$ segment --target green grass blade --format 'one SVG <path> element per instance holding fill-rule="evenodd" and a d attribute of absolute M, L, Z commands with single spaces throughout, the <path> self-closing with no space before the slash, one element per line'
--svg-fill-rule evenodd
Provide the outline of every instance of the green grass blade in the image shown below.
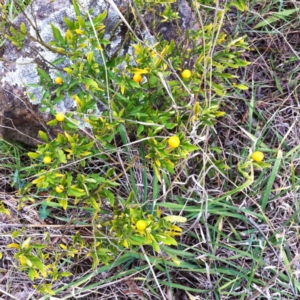
<path fill-rule="evenodd" d="M 276 158 L 275 163 L 269 178 L 267 184 L 266 189 L 263 195 L 260 200 L 260 204 L 263 211 L 265 211 L 270 194 L 273 184 L 275 179 L 278 174 L 278 171 L 281 163 L 282 157 L 283 155 L 282 150 L 279 150 Z"/>

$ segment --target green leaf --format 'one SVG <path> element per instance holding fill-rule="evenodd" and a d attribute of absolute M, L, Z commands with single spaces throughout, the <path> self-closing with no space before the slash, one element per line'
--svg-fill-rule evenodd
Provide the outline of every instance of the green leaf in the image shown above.
<path fill-rule="evenodd" d="M 86 192 L 82 189 L 75 187 L 69 187 L 67 190 L 67 192 L 69 196 L 80 197 L 86 195 Z"/>
<path fill-rule="evenodd" d="M 167 245 L 172 245 L 177 246 L 177 241 L 173 238 L 172 237 L 160 234 L 155 234 L 154 237 L 158 240 Z"/>
<path fill-rule="evenodd" d="M 159 182 L 161 182 L 161 177 L 160 172 L 156 165 L 153 165 L 153 167 L 155 174 L 156 175 Z"/>
<path fill-rule="evenodd" d="M 143 132 L 145 127 L 143 126 L 145 125 L 140 125 L 138 126 L 137 135 L 139 135 Z"/>
<path fill-rule="evenodd" d="M 41 273 L 44 276 L 42 277 L 47 277 L 47 274 L 46 269 L 44 265 L 41 260 L 37 257 L 32 255 L 28 256 L 27 257 L 32 263 Z"/>
<path fill-rule="evenodd" d="M 52 82 L 51 81 L 51 80 L 50 76 L 43 70 L 38 68 L 36 69 L 40 76 L 41 80 L 43 79 L 48 83 Z"/>
<path fill-rule="evenodd" d="M 50 211 L 47 209 L 47 205 L 45 203 L 43 204 L 42 204 L 38 212 L 39 216 L 40 219 L 43 220 L 44 220 L 50 215 Z"/>
<path fill-rule="evenodd" d="M 74 274 L 70 272 L 62 272 L 60 273 L 59 274 L 60 277 L 66 277 L 71 276 Z"/>
<path fill-rule="evenodd" d="M 84 19 L 79 15 L 77 15 L 77 19 L 79 23 L 80 27 L 85 28 L 86 28 L 86 25 Z"/>
<path fill-rule="evenodd" d="M 46 142 L 50 141 L 49 140 L 48 137 L 46 133 L 40 130 L 38 133 L 41 139 L 45 141 Z"/>
<path fill-rule="evenodd" d="M 3 203 L 0 201 L 0 214 L 4 214 L 9 216 L 10 214 L 9 210 L 5 208 Z"/>
<path fill-rule="evenodd" d="M 31 237 L 28 238 L 22 243 L 21 248 L 23 249 L 27 249 L 29 247 L 31 239 Z"/>
<path fill-rule="evenodd" d="M 51 284 L 39 284 L 37 288 L 37 291 L 45 295 L 55 295 L 55 294 L 51 288 Z"/>
<path fill-rule="evenodd" d="M 249 89 L 246 85 L 242 84 L 236 84 L 238 85 L 234 85 L 234 87 L 239 89 L 242 90 L 248 90 Z"/>
<path fill-rule="evenodd" d="M 177 222 L 181 223 L 185 223 L 187 220 L 187 218 L 179 216 L 169 215 L 170 216 L 165 216 L 163 219 L 172 223 Z"/>
<path fill-rule="evenodd" d="M 140 236 L 136 235 L 132 235 L 128 237 L 128 239 L 130 243 L 130 244 L 135 245 L 141 245 L 139 246 L 147 244 L 147 238 Z"/>
<path fill-rule="evenodd" d="M 98 15 L 98 16 L 93 19 L 93 22 L 96 26 L 96 24 L 98 25 L 105 19 L 107 15 L 107 11 L 102 12 L 104 13 Z"/>
<path fill-rule="evenodd" d="M 64 68 L 64 71 L 71 75 L 73 75 L 73 73 L 74 73 L 72 69 L 68 68 Z"/>
<path fill-rule="evenodd" d="M 64 210 L 66 210 L 68 206 L 68 200 L 66 199 L 59 199 L 58 201 L 61 206 Z"/>
<path fill-rule="evenodd" d="M 90 203 L 92 206 L 96 211 L 100 211 L 100 207 L 99 204 L 94 197 L 90 197 L 92 198 L 89 198 Z"/>
<path fill-rule="evenodd" d="M 26 263 L 29 267 L 32 267 L 33 264 L 32 263 L 25 255 L 23 255 L 19 257 L 21 258 L 19 259 L 23 259 L 21 260 Z"/>
<path fill-rule="evenodd" d="M 184 142 L 181 146 L 183 147 L 181 148 L 189 152 L 195 151 L 200 149 L 198 148 L 200 147 L 191 144 L 187 142 Z"/>
<path fill-rule="evenodd" d="M 33 268 L 30 268 L 28 272 L 28 276 L 31 281 L 34 281 L 35 275 L 34 277 L 34 273 L 35 273 Z"/>
<path fill-rule="evenodd" d="M 52 120 L 48 122 L 47 121 L 47 125 L 52 126 L 56 126 L 58 123 L 59 122 L 55 119 Z"/>
<path fill-rule="evenodd" d="M 97 82 L 90 78 L 83 78 L 82 80 L 85 85 L 91 86 L 97 89 L 97 90 L 101 90 L 98 85 Z"/>
<path fill-rule="evenodd" d="M 105 39 L 101 39 L 99 40 L 100 44 L 107 45 L 111 44 L 110 43 L 110 41 Z"/>
<path fill-rule="evenodd" d="M 103 192 L 105 195 L 109 200 L 111 206 L 114 207 L 115 201 L 114 195 L 111 191 L 107 190 L 103 190 L 105 191 Z"/>
<path fill-rule="evenodd" d="M 66 155 L 65 154 L 63 150 L 59 148 L 57 151 L 59 160 L 61 163 L 67 163 Z"/>
<path fill-rule="evenodd" d="M 24 22 L 22 22 L 20 26 L 20 32 L 25 35 L 27 31 L 26 32 L 26 27 Z"/>
<path fill-rule="evenodd" d="M 250 62 L 240 59 L 235 58 L 233 59 L 235 63 L 238 67 L 245 67 L 249 65 L 250 64 L 251 64 Z"/>
<path fill-rule="evenodd" d="M 157 242 L 152 240 L 152 246 L 154 250 L 158 253 L 162 253 L 161 252 L 160 248 Z"/>
<path fill-rule="evenodd" d="M 106 179 L 110 177 L 114 174 L 115 170 L 114 168 L 112 168 L 108 169 L 108 171 L 106 173 L 105 179 L 106 177 Z"/>
<path fill-rule="evenodd" d="M 92 51 L 86 54 L 87 58 L 89 64 L 91 65 L 93 60 L 93 52 Z"/>
<path fill-rule="evenodd" d="M 64 21 L 69 29 L 72 30 L 74 29 L 74 22 L 65 17 L 64 16 Z"/>
<path fill-rule="evenodd" d="M 60 102 L 66 97 L 63 95 L 61 95 L 59 96 L 54 99 L 53 98 L 53 103 L 55 103 L 55 104 Z"/>
<path fill-rule="evenodd" d="M 132 86 L 130 87 L 137 88 L 141 88 L 140 84 L 132 80 L 128 80 L 128 83 Z"/>
<path fill-rule="evenodd" d="M 21 249 L 21 246 L 20 245 L 15 243 L 10 243 L 12 244 L 8 244 L 7 247 L 9 249 Z"/>
<path fill-rule="evenodd" d="M 72 0 L 72 2 L 75 12 L 76 16 L 80 16 L 80 10 L 76 0 Z"/>
<path fill-rule="evenodd" d="M 18 235 L 19 237 L 20 231 L 18 230 L 16 231 L 15 231 L 11 234 L 12 238 L 16 238 Z"/>
<path fill-rule="evenodd" d="M 52 31 L 53 35 L 56 40 L 57 41 L 61 44 L 64 45 L 65 43 L 65 41 L 61 34 L 60 30 L 54 25 L 51 22 Z"/>
<path fill-rule="evenodd" d="M 229 3 L 230 6 L 234 6 L 239 10 L 243 12 L 246 10 L 247 10 L 247 8 L 246 1 L 244 0 L 235 0 Z"/>

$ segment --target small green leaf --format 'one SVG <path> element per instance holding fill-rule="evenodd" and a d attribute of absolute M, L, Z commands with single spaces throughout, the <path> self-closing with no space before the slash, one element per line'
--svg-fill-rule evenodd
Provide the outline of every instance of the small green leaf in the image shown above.
<path fill-rule="evenodd" d="M 105 195 L 109 200 L 111 206 L 114 207 L 115 201 L 114 195 L 111 191 L 107 190 L 104 190 L 104 193 Z"/>
<path fill-rule="evenodd" d="M 94 17 L 93 21 L 95 25 L 97 24 L 98 25 L 105 19 L 107 15 L 107 11 L 106 10 L 101 14 L 99 14 L 95 19 Z"/>
<path fill-rule="evenodd" d="M 64 71 L 71 75 L 75 74 L 74 73 L 72 69 L 68 68 L 64 68 Z"/>
<path fill-rule="evenodd" d="M 247 8 L 246 1 L 244 0 L 233 0 L 235 1 L 231 1 L 229 4 L 230 6 L 234 6 L 239 10 L 243 12 L 246 10 L 247 10 Z"/>
<path fill-rule="evenodd" d="M 80 27 L 85 28 L 86 28 L 86 25 L 84 20 L 81 16 L 77 15 L 77 19 L 79 23 Z"/>
<path fill-rule="evenodd" d="M 60 277 L 66 277 L 74 275 L 70 272 L 62 272 L 60 273 L 59 274 Z"/>
<path fill-rule="evenodd" d="M 75 12 L 76 16 L 80 16 L 80 11 L 79 7 L 77 3 L 77 0 L 72 0 L 72 2 Z"/>
<path fill-rule="evenodd" d="M 176 222 L 181 223 L 185 223 L 187 220 L 187 218 L 179 216 L 169 215 L 170 216 L 165 216 L 163 219 L 172 223 Z"/>
<path fill-rule="evenodd" d="M 128 83 L 132 86 L 130 87 L 137 88 L 141 88 L 140 84 L 132 80 L 128 80 Z"/>
<path fill-rule="evenodd" d="M 57 42 L 58 42 L 63 45 L 64 43 L 65 45 L 65 41 L 61 34 L 60 30 L 54 25 L 51 22 L 52 31 L 53 35 Z"/>
<path fill-rule="evenodd" d="M 155 173 L 157 177 L 159 182 L 161 182 L 161 177 L 160 172 L 156 165 L 153 165 L 153 168 Z"/>
<path fill-rule="evenodd" d="M 156 234 L 154 235 L 156 239 L 167 245 L 172 245 L 177 246 L 177 241 L 173 238 L 172 237 L 160 234 Z"/>
<path fill-rule="evenodd" d="M 24 22 L 22 22 L 20 26 L 20 29 L 21 33 L 25 35 L 27 31 L 26 32 L 26 27 Z"/>
<path fill-rule="evenodd" d="M 55 119 L 52 120 L 48 122 L 47 121 L 47 125 L 52 126 L 56 126 L 58 123 L 59 122 Z"/>
<path fill-rule="evenodd" d="M 65 17 L 64 16 L 64 21 L 69 29 L 72 30 L 74 29 L 74 22 Z"/>
<path fill-rule="evenodd" d="M 61 163 L 67 163 L 66 155 L 65 154 L 63 150 L 59 148 L 57 151 L 59 160 Z"/>
<path fill-rule="evenodd" d="M 189 152 L 190 152 L 194 151 L 199 150 L 199 147 L 191 144 L 187 142 L 185 142 L 181 145 L 183 149 Z"/>
<path fill-rule="evenodd" d="M 86 54 L 87 58 L 89 64 L 91 65 L 93 60 L 93 52 L 92 51 Z"/>
<path fill-rule="evenodd" d="M 3 203 L 0 201 L 0 214 L 4 214 L 9 216 L 10 214 L 9 210 L 5 208 Z"/>
<path fill-rule="evenodd" d="M 12 249 L 21 249 L 21 246 L 20 245 L 15 243 L 10 243 L 12 244 L 8 244 L 7 247 L 7 248 Z"/>
<path fill-rule="evenodd" d="M 11 234 L 12 238 L 15 238 L 19 236 L 20 232 L 21 231 L 16 230 L 18 231 L 15 231 Z"/>
<path fill-rule="evenodd" d="M 34 277 L 35 273 L 33 268 L 30 268 L 28 272 L 28 276 L 31 281 L 34 281 L 35 275 Z"/>
<path fill-rule="evenodd" d="M 135 245 L 144 245 L 148 244 L 147 241 L 148 240 L 144 237 L 136 235 L 132 235 L 128 237 L 128 239 L 130 243 L 130 244 Z"/>
<path fill-rule="evenodd" d="M 52 81 L 50 77 L 44 70 L 37 68 L 37 71 L 39 74 L 42 81 L 43 79 L 48 83 L 50 83 Z"/>
<path fill-rule="evenodd" d="M 23 261 L 25 263 L 30 267 L 34 266 L 33 265 L 31 261 L 24 255 L 20 256 L 19 259 Z"/>
<path fill-rule="evenodd" d="M 75 187 L 69 187 L 67 190 L 67 192 L 69 196 L 80 197 L 86 195 L 86 192 L 82 189 Z"/>
<path fill-rule="evenodd" d="M 241 90 L 248 90 L 249 89 L 246 85 L 240 84 L 235 85 L 233 86 Z"/>
<path fill-rule="evenodd" d="M 28 256 L 27 257 L 36 268 L 40 271 L 43 276 L 43 277 L 47 277 L 46 269 L 44 265 L 41 260 L 37 257 L 32 255 Z"/>
<path fill-rule="evenodd" d="M 66 199 L 58 199 L 58 201 L 61 206 L 64 210 L 66 210 L 68 206 L 68 200 Z"/>
<path fill-rule="evenodd" d="M 140 125 L 138 126 L 137 135 L 139 135 L 143 132 L 145 127 L 143 126 L 145 125 Z"/>
<path fill-rule="evenodd" d="M 107 45 L 109 45 L 111 42 L 109 40 L 103 39 L 101 39 L 99 40 L 100 44 Z"/>
<path fill-rule="evenodd" d="M 85 85 L 94 87 L 95 88 L 98 90 L 101 90 L 98 85 L 97 82 L 90 78 L 83 78 L 82 80 Z"/>
<path fill-rule="evenodd" d="M 40 219 L 43 220 L 44 220 L 50 215 L 50 211 L 47 209 L 47 205 L 45 203 L 43 204 L 42 204 L 38 212 L 39 216 Z"/>
<path fill-rule="evenodd" d="M 38 133 L 41 139 L 45 141 L 46 142 L 50 141 L 49 140 L 48 137 L 46 133 L 40 130 Z"/>
<path fill-rule="evenodd" d="M 28 238 L 22 243 L 21 248 L 23 249 L 27 249 L 29 247 L 31 239 L 31 237 Z"/>
<path fill-rule="evenodd" d="M 100 211 L 100 207 L 99 204 L 94 197 L 90 197 L 89 199 L 90 203 L 92 206 L 96 211 Z"/>

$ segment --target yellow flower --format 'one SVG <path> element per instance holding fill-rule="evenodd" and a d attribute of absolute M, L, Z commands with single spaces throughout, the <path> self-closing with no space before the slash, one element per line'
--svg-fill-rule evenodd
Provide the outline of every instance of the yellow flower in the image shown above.
<path fill-rule="evenodd" d="M 192 74 L 190 70 L 187 69 L 185 70 L 181 73 L 182 78 L 187 79 L 189 79 L 190 78 Z"/>
<path fill-rule="evenodd" d="M 142 75 L 137 73 L 137 75 L 136 73 L 133 77 L 133 81 L 138 82 L 136 83 L 140 83 L 142 80 Z"/>
<path fill-rule="evenodd" d="M 64 186 L 60 185 L 58 185 L 57 187 L 56 185 L 55 191 L 60 194 L 61 193 L 64 191 Z"/>
<path fill-rule="evenodd" d="M 64 121 L 65 117 L 64 113 L 57 113 L 55 117 L 58 122 L 60 122 Z"/>
<path fill-rule="evenodd" d="M 255 162 L 259 162 L 263 161 L 264 157 L 264 154 L 260 151 L 256 151 L 252 154 L 252 158 Z"/>
<path fill-rule="evenodd" d="M 139 231 L 144 231 L 146 229 L 147 225 L 147 223 L 143 220 L 139 220 L 138 222 L 137 220 L 136 227 Z"/>
<path fill-rule="evenodd" d="M 178 136 L 173 136 L 169 138 L 168 143 L 168 144 L 170 148 L 175 148 L 179 147 L 180 143 L 180 140 Z"/>
<path fill-rule="evenodd" d="M 50 164 L 52 160 L 51 157 L 47 156 L 45 156 L 43 160 L 44 164 Z"/>
<path fill-rule="evenodd" d="M 80 29 L 75 29 L 75 32 L 79 35 L 84 34 L 84 31 Z"/>
<path fill-rule="evenodd" d="M 61 77 L 57 77 L 56 79 L 55 77 L 55 82 L 57 85 L 61 85 L 63 83 L 63 79 Z"/>

